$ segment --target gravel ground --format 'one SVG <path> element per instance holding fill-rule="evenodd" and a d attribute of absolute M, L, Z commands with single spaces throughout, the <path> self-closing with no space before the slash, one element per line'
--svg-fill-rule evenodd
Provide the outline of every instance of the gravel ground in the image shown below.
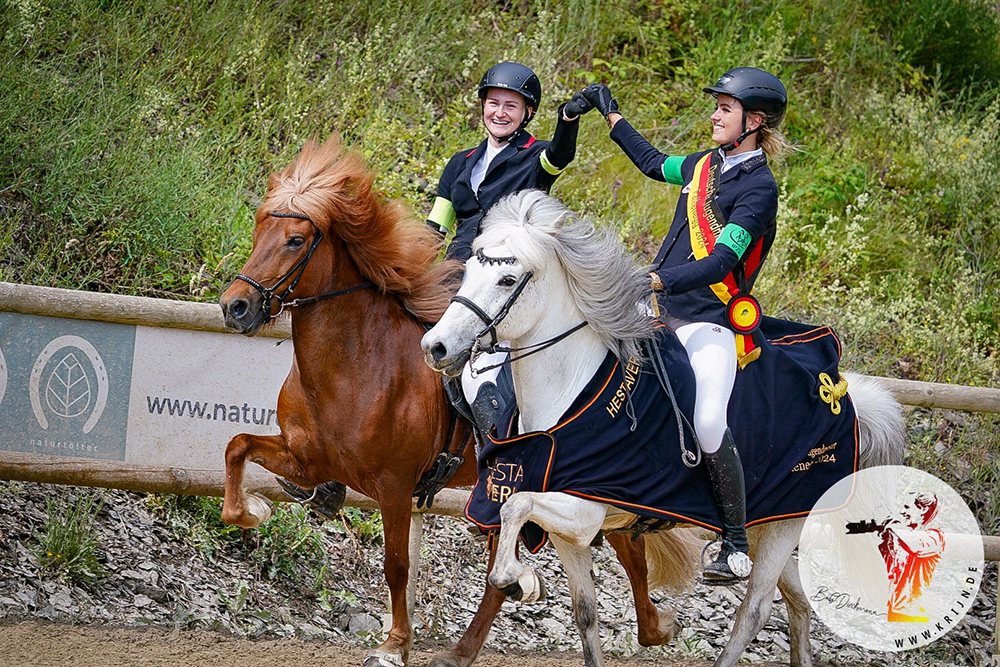
<path fill-rule="evenodd" d="M 152 511 L 145 495 L 103 490 L 105 502 L 93 528 L 105 574 L 92 583 L 77 586 L 40 572 L 34 553 L 47 519 L 47 500 L 71 498 L 79 489 L 0 481 L 0 499 L 9 510 L 0 515 L 0 621 L 10 628 L 25 621 L 50 621 L 107 628 L 149 627 L 176 631 L 216 631 L 259 642 L 288 638 L 360 651 L 379 642 L 387 594 L 381 571 L 381 544 L 363 543 L 349 533 L 325 530 L 314 517 L 308 523 L 321 533 L 328 567 L 320 576 L 269 579 L 244 549 L 198 550 L 192 535 L 172 526 L 162 513 Z M 682 598 L 658 597 L 656 603 L 677 605 L 684 632 L 670 647 L 640 648 L 635 640 L 635 617 L 627 580 L 609 545 L 594 549 L 604 652 L 614 658 L 693 660 L 715 658 L 725 640 L 743 589 L 698 587 Z M 427 516 L 414 623 L 417 655 L 453 644 L 471 619 L 485 580 L 484 542 L 473 538 L 462 521 L 447 517 Z M 846 645 L 814 619 L 813 652 L 821 664 L 932 665 L 990 665 L 997 585 L 996 564 L 990 564 L 973 610 L 952 632 L 925 649 L 901 654 L 878 653 Z M 546 579 L 551 597 L 532 606 L 506 602 L 485 648 L 491 655 L 580 651 L 564 576 L 551 547 L 526 557 Z M 751 663 L 788 662 L 785 608 L 779 602 L 771 619 L 744 655 Z M 243 541 L 253 544 L 255 531 L 247 532 Z"/>

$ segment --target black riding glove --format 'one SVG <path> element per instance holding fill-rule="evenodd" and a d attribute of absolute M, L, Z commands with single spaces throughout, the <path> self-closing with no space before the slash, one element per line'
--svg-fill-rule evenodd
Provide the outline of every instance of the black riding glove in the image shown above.
<path fill-rule="evenodd" d="M 569 102 L 565 104 L 563 112 L 566 119 L 573 120 L 588 112 L 594 108 L 592 103 L 588 100 L 582 91 L 574 94 Z"/>
<path fill-rule="evenodd" d="M 612 97 L 612 94 L 608 86 L 604 84 L 591 84 L 584 89 L 583 93 L 587 100 L 606 118 L 611 113 L 619 113 L 617 100 Z"/>

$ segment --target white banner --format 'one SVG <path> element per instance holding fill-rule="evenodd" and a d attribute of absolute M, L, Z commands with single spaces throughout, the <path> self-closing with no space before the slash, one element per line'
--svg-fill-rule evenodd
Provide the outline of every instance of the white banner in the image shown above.
<path fill-rule="evenodd" d="M 293 347 L 290 339 L 277 347 L 275 338 L 247 338 L 230 334 L 117 324 L 0 311 L 0 450 L 62 456 L 117 460 L 133 464 L 223 470 L 226 443 L 237 433 L 273 434 L 279 431 L 276 417 L 277 395 L 292 363 Z"/>

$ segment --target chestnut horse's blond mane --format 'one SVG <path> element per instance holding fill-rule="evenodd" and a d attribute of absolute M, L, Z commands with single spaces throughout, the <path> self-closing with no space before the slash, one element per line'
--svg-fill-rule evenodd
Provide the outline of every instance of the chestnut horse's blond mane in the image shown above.
<path fill-rule="evenodd" d="M 332 234 L 342 239 L 350 256 L 362 274 L 383 292 L 400 296 L 407 310 L 422 321 L 435 323 L 447 308 L 451 296 L 457 289 L 462 267 L 456 262 L 437 262 L 441 239 L 420 221 L 414 219 L 406 205 L 399 200 L 384 201 L 371 191 L 375 175 L 356 152 L 343 147 L 337 134 L 321 145 L 312 139 L 306 143 L 295 160 L 282 171 L 271 176 L 266 197 L 257 214 L 258 224 L 273 210 L 289 210 L 305 214 L 326 234 Z"/>

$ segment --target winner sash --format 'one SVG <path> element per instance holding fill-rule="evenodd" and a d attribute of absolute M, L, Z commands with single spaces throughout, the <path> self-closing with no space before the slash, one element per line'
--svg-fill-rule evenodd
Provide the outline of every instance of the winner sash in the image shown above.
<path fill-rule="evenodd" d="M 708 256 L 727 223 L 715 196 L 717 192 L 722 166 L 720 152 L 713 150 L 701 158 L 695 166 L 687 203 L 688 222 L 692 251 L 698 261 Z M 753 334 L 761 318 L 759 305 L 753 297 L 743 291 L 732 271 L 720 282 L 710 286 L 715 295 L 729 308 L 729 319 L 736 336 L 736 343 L 739 367 L 743 368 L 759 356 L 762 349 L 753 341 Z M 760 262 L 761 244 L 759 240 L 746 257 L 743 271 L 751 273 Z"/>

